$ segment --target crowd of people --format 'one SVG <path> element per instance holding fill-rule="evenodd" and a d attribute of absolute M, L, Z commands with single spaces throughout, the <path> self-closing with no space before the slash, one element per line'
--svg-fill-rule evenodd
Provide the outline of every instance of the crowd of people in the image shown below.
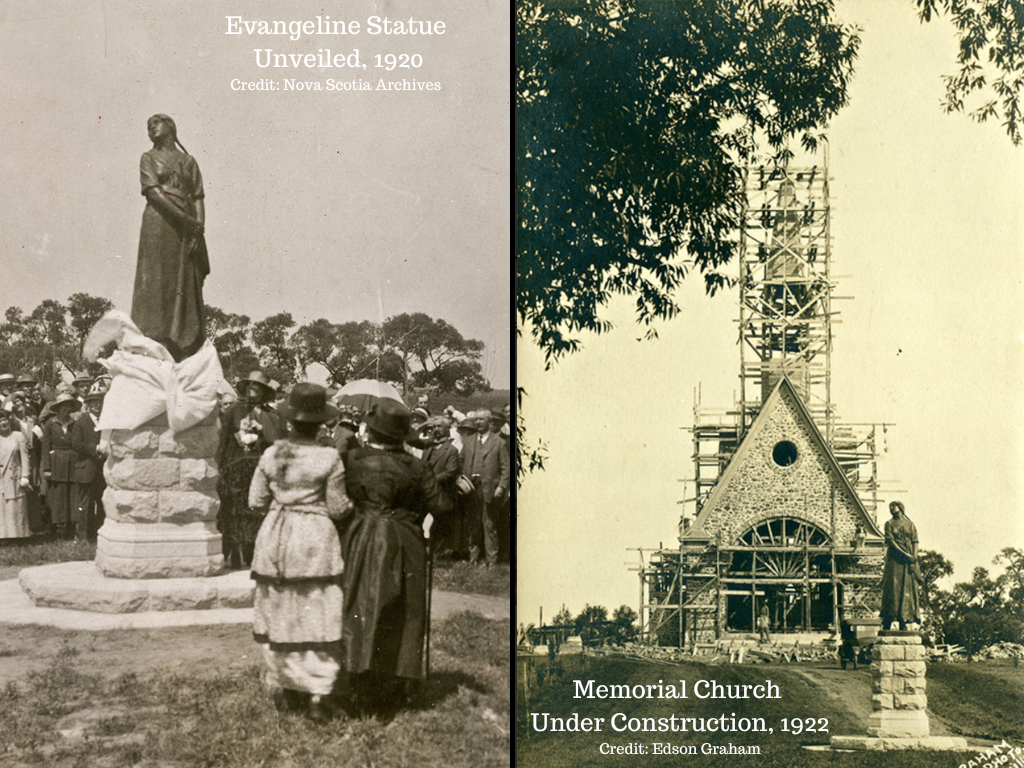
<path fill-rule="evenodd" d="M 102 495 L 104 488 L 102 466 L 108 451 L 96 427 L 110 377 L 93 377 L 83 372 L 53 391 L 29 375 L 4 373 L 0 377 L 0 483 L 2 490 L 0 513 L 0 541 L 27 542 L 35 536 L 81 540 L 94 539 L 103 521 Z"/>
<path fill-rule="evenodd" d="M 440 509 L 432 516 L 430 538 L 434 556 L 444 559 L 465 560 L 486 565 L 510 561 L 510 408 L 463 413 L 448 405 L 440 414 L 432 415 L 425 397 L 410 411 L 411 429 L 403 438 L 405 450 L 431 467 L 439 487 Z M 219 526 L 222 533 L 225 561 L 230 569 L 249 567 L 261 518 L 247 503 L 249 487 L 260 456 L 287 432 L 281 408 L 286 403 L 279 384 L 257 369 L 236 383 L 236 391 L 221 396 L 221 441 L 218 453 L 221 507 Z M 317 440 L 323 445 L 333 445 L 342 457 L 367 442 L 366 413 L 358 407 L 331 399 L 336 411 L 318 430 Z"/>
<path fill-rule="evenodd" d="M 430 558 L 466 559 L 487 568 L 509 557 L 510 409 L 461 413 L 450 406 L 435 416 L 423 396 L 414 409 L 386 397 L 361 409 L 315 384 L 295 383 L 287 393 L 262 371 L 254 370 L 220 398 L 221 437 L 215 458 L 219 466 L 220 528 L 226 567 L 250 570 L 255 584 L 253 633 L 266 663 L 266 678 L 279 708 L 303 710 L 316 719 L 327 718 L 338 703 L 362 713 L 394 713 L 425 673 L 423 639 L 428 624 L 427 575 Z M 55 391 L 46 391 L 31 376 L 0 375 L 0 540 L 28 541 L 33 535 L 94 540 L 103 520 L 103 464 L 109 449 L 96 427 L 110 380 L 81 374 Z"/>
<path fill-rule="evenodd" d="M 252 371 L 221 402 L 222 439 L 217 457 L 221 467 L 221 526 L 229 568 L 249 567 L 256 584 L 253 633 L 266 661 L 266 679 L 280 708 L 305 711 L 315 719 L 327 718 L 336 702 L 358 713 L 394 714 L 425 673 L 424 636 L 428 624 L 427 565 L 434 551 L 488 565 L 498 562 L 503 534 L 508 551 L 509 428 L 507 411 L 431 414 L 423 401 L 412 410 L 396 400 L 380 399 L 366 413 L 352 405 L 332 400 L 324 388 L 306 382 L 294 385 L 286 398 L 279 399 L 277 386 L 263 371 Z"/>

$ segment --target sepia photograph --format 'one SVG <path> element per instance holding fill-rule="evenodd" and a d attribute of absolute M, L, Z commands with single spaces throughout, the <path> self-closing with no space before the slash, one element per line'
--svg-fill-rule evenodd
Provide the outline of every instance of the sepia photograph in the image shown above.
<path fill-rule="evenodd" d="M 440 766 L 502 766 L 511 763 L 512 342 L 510 81 L 513 30 L 508 8 L 463 0 L 360 0 L 332 5 L 280 0 L 144 3 L 133 0 L 13 0 L 0 7 L 0 60 L 2 67 L 0 261 L 0 764 L 7 766 Z"/>
<path fill-rule="evenodd" d="M 516 273 L 517 351 L 516 764 L 524 768 L 593 765 L 963 766 L 1024 764 L 1024 474 L 1024 164 L 1021 153 L 1022 9 L 992 0 L 594 2 L 558 3 L 533 0 L 516 5 Z"/>

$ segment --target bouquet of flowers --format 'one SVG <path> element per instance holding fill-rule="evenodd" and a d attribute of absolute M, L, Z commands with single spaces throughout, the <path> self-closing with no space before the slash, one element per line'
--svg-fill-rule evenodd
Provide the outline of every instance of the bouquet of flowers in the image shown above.
<path fill-rule="evenodd" d="M 256 419 L 250 416 L 245 416 L 240 423 L 240 429 L 236 434 L 236 438 L 241 446 L 248 452 L 256 449 L 262 430 L 262 424 Z"/>

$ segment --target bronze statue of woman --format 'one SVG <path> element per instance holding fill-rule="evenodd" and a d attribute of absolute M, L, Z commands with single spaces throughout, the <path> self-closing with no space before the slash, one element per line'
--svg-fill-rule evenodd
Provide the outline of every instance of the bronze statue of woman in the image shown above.
<path fill-rule="evenodd" d="M 919 610 L 918 580 L 920 569 L 918 562 L 918 538 L 916 528 L 906 515 L 903 502 L 893 501 L 890 505 L 891 518 L 885 525 L 886 555 L 882 583 L 882 595 L 881 616 L 885 630 L 891 629 L 893 623 L 898 623 L 900 630 L 905 630 L 908 623 L 920 623 Z"/>
<path fill-rule="evenodd" d="M 140 162 L 141 189 L 147 200 L 141 227 L 131 317 L 145 335 L 165 346 L 177 362 L 192 355 L 202 346 L 205 336 L 202 288 L 209 266 L 204 237 L 204 194 L 201 173 L 195 160 L 178 141 L 175 122 L 168 115 L 156 114 L 147 120 L 148 135 L 154 147 L 142 155 Z"/>

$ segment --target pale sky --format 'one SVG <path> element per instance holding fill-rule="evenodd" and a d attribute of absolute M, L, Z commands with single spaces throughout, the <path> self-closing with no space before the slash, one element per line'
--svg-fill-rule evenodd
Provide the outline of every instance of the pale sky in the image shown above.
<path fill-rule="evenodd" d="M 984 125 L 941 111 L 942 76 L 954 72 L 955 40 L 948 19 L 920 26 L 910 2 L 848 0 L 838 3 L 839 19 L 864 27 L 850 103 L 829 130 L 835 296 L 854 297 L 836 304 L 841 313 L 834 331 L 832 398 L 844 422 L 891 422 L 879 475 L 889 488 L 906 492 L 881 496 L 902 499 L 926 549 L 938 550 L 954 563 L 954 581 L 970 580 L 973 567 L 987 566 L 1003 546 L 1024 547 L 1024 317 L 1022 204 L 1024 200 L 1024 149 L 1014 148 L 997 122 Z M 699 280 L 690 279 L 681 294 L 682 316 L 659 326 L 660 340 L 639 343 L 628 300 L 615 304 L 607 314 L 618 326 L 610 335 L 584 338 L 584 349 L 544 373 L 542 355 L 526 342 L 518 347 L 518 382 L 531 393 L 525 409 L 530 435 L 549 443 L 548 470 L 530 476 L 518 495 L 518 621 L 536 623 L 540 606 L 547 622 L 563 604 L 576 614 L 587 604 L 638 608 L 637 547 L 676 546 L 683 477 L 692 476 L 692 417 L 695 390 L 700 386 L 703 407 L 731 407 L 739 390 L 738 292 L 705 298 Z"/>
<path fill-rule="evenodd" d="M 198 0 L 156 3 L 133 0 L 51 0 L 0 4 L 0 165 L 5 183 L 0 191 L 0 311 L 15 304 L 28 312 L 46 297 L 63 301 L 78 291 L 106 297 L 125 310 L 130 308 L 140 224 L 145 203 L 139 188 L 138 157 L 149 148 L 145 119 L 158 111 L 174 117 L 181 142 L 197 160 L 205 181 L 208 244 L 212 270 L 204 289 L 207 303 L 257 320 L 287 310 L 300 324 L 324 317 L 334 322 L 380 319 L 397 313 L 420 311 L 448 321 L 468 337 L 485 341 L 484 372 L 499 389 L 510 384 L 510 111 L 511 24 L 507 6 L 470 0 L 351 0 L 329 7 L 314 2 Z M 228 14 L 251 20 L 315 20 L 318 15 L 362 22 L 358 36 L 257 37 L 226 35 Z M 407 79 L 441 83 L 441 91 L 232 91 L 230 81 L 289 78 L 301 81 Z M 285 53 L 358 53 L 366 69 L 259 69 L 256 48 Z M 442 36 L 370 36 L 366 19 L 371 16 L 445 22 Z M 376 54 L 422 56 L 420 68 L 377 70 Z"/>

